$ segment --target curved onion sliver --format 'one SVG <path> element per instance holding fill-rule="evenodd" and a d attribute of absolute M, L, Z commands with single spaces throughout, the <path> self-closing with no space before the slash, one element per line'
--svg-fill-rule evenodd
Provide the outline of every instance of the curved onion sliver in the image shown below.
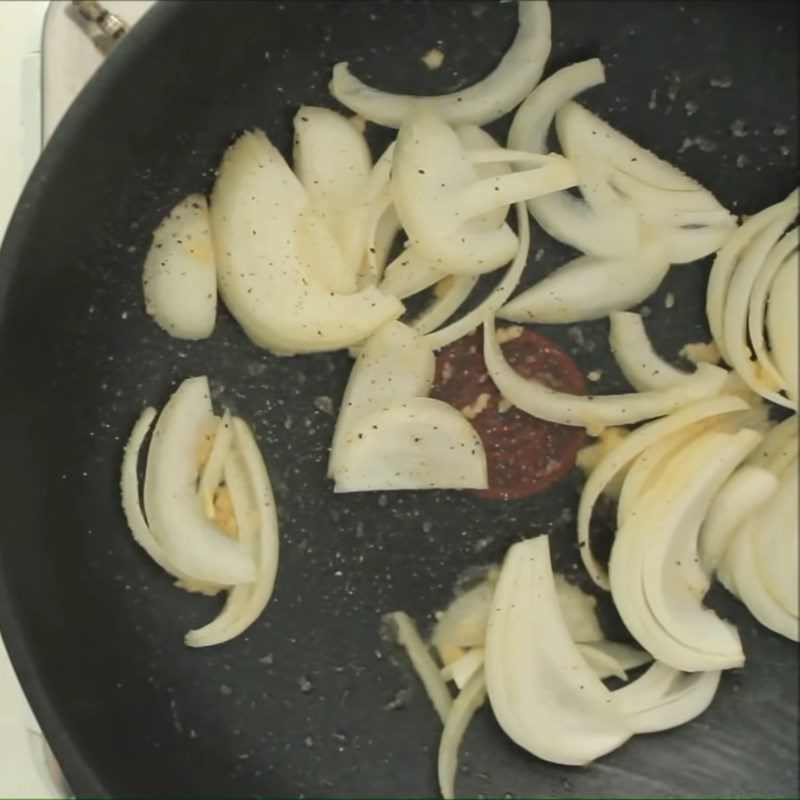
<path fill-rule="evenodd" d="M 485 652 L 486 679 L 489 698 L 498 723 L 513 741 L 538 757 L 557 763 L 571 765 L 585 764 L 618 747 L 630 737 L 631 731 L 623 716 L 611 701 L 611 694 L 589 666 L 570 637 L 560 610 L 553 580 L 547 535 L 514 544 L 509 550 L 502 567 L 490 613 Z"/>
<path fill-rule="evenodd" d="M 798 347 L 800 336 L 797 301 L 798 293 L 798 254 L 796 250 L 794 255 L 787 258 L 777 272 L 769 294 L 767 313 L 767 325 L 772 353 L 776 364 L 783 380 L 790 403 L 796 409 L 800 400 L 798 385 L 798 362 L 800 358 Z"/>
<path fill-rule="evenodd" d="M 732 435 L 713 432 L 703 434 L 670 462 L 649 490 L 641 496 L 616 534 L 609 564 L 609 578 L 615 605 L 627 627 L 637 641 L 657 659 L 675 668 L 692 672 L 741 666 L 744 657 L 736 630 L 702 605 L 702 597 L 686 578 L 688 562 L 696 556 L 696 539 L 700 524 L 713 497 L 724 482 L 760 439 L 760 434 L 744 430 Z"/>
<path fill-rule="evenodd" d="M 732 539 L 720 564 L 717 575 L 723 585 L 747 607 L 750 612 L 762 625 L 779 634 L 794 641 L 800 641 L 800 619 L 789 612 L 775 600 L 766 587 L 757 564 L 755 541 L 758 535 L 758 521 L 751 516 L 739 529 Z"/>
<path fill-rule="evenodd" d="M 437 350 L 470 333 L 480 325 L 486 317 L 492 317 L 505 302 L 517 286 L 528 259 L 530 239 L 530 225 L 525 206 L 520 203 L 516 205 L 517 219 L 517 227 L 519 240 L 517 253 L 502 278 L 481 303 L 454 322 L 425 336 L 425 340 L 433 350 Z"/>
<path fill-rule="evenodd" d="M 422 683 L 431 702 L 441 721 L 445 724 L 453 704 L 452 697 L 444 679 L 441 675 L 439 669 L 421 638 L 412 619 L 404 612 L 393 612 L 384 618 L 395 627 L 396 642 L 404 647 L 416 673 Z"/>
<path fill-rule="evenodd" d="M 696 372 L 678 385 L 661 391 L 605 396 L 579 396 L 553 390 L 538 382 L 521 377 L 507 362 L 497 341 L 493 320 L 487 319 L 484 325 L 484 358 L 490 375 L 501 393 L 518 408 L 538 418 L 562 424 L 584 427 L 594 430 L 605 427 L 629 424 L 663 415 L 698 400 L 713 396 L 719 392 L 727 377 L 726 371 L 708 364 L 701 364 Z"/>
<path fill-rule="evenodd" d="M 134 539 L 158 566 L 180 580 L 188 578 L 176 568 L 159 542 L 152 534 L 142 511 L 139 493 L 139 484 L 137 470 L 140 451 L 144 441 L 157 415 L 155 408 L 149 407 L 144 409 L 134 426 L 125 447 L 121 472 L 121 487 L 122 505 L 126 520 Z"/>
<path fill-rule="evenodd" d="M 588 643 L 578 643 L 578 649 L 600 679 L 616 677 L 622 680 L 627 680 L 627 672 L 652 661 L 651 655 L 637 647 L 622 643 L 604 640 Z"/>
<path fill-rule="evenodd" d="M 360 201 L 371 173 L 372 161 L 368 145 L 362 133 L 344 116 L 325 108 L 302 105 L 294 117 L 294 130 L 293 167 L 314 208 L 333 234 L 341 241 L 340 233 L 345 212 Z M 350 262 L 357 267 L 358 262 Z"/>
<path fill-rule="evenodd" d="M 471 86 L 450 94 L 425 97 L 388 93 L 367 86 L 350 73 L 347 63 L 342 62 L 335 65 L 329 88 L 331 93 L 339 102 L 368 120 L 390 127 L 399 127 L 412 111 L 421 104 L 432 107 L 438 115 L 452 124 L 471 123 L 483 125 L 504 115 L 521 102 L 538 83 L 550 51 L 551 41 L 550 13 L 546 0 L 519 0 L 519 26 L 514 42 L 491 74 Z"/>
<path fill-rule="evenodd" d="M 249 336 L 258 344 L 279 353 L 310 352 L 342 348 L 361 341 L 384 322 L 399 315 L 403 307 L 396 299 L 384 295 L 372 287 L 354 294 L 335 294 L 327 290 L 311 269 L 298 258 L 292 233 L 298 214 L 303 212 L 307 200 L 304 191 L 284 160 L 262 132 L 244 134 L 225 154 L 213 192 L 211 210 L 212 229 L 219 265 L 220 290 L 227 305 Z M 337 248 L 333 245 L 330 252 L 335 255 Z"/>
<path fill-rule="evenodd" d="M 557 269 L 505 305 L 498 313 L 499 318 L 515 322 L 562 324 L 603 318 L 613 312 L 624 310 L 643 301 L 655 291 L 668 271 L 670 265 L 662 243 L 656 237 L 647 242 L 633 255 L 611 258 L 601 258 L 590 255 L 580 256 Z"/>
<path fill-rule="evenodd" d="M 655 352 L 646 331 L 641 315 L 631 312 L 615 311 L 610 314 L 609 345 L 616 361 L 627 381 L 638 391 L 663 390 L 687 378 L 689 374 L 672 366 Z"/>
<path fill-rule="evenodd" d="M 336 492 L 373 491 L 443 488 L 487 488 L 486 456 L 480 439 L 468 421 L 453 407 L 441 401 L 425 397 L 416 397 L 389 406 L 359 419 L 346 431 L 339 447 L 334 475 Z"/>
<path fill-rule="evenodd" d="M 202 194 L 194 194 L 185 198 L 177 204 L 154 232 L 151 246 L 144 261 L 142 281 L 146 310 L 167 333 L 178 338 L 194 340 L 209 337 L 215 325 L 217 301 L 217 269 L 211 235 L 207 200 Z"/>
<path fill-rule="evenodd" d="M 476 672 L 482 668 L 484 660 L 484 652 L 483 647 L 473 647 L 454 660 L 449 662 L 440 670 L 442 677 L 446 680 L 453 681 L 459 689 L 463 689 Z"/>
<path fill-rule="evenodd" d="M 713 574 L 721 562 L 730 540 L 743 521 L 766 502 L 775 492 L 779 482 L 773 473 L 761 467 L 746 463 L 734 473 L 716 495 L 702 524 L 699 541 L 699 550 L 702 565 L 708 574 Z"/>
<path fill-rule="evenodd" d="M 437 296 L 409 325 L 421 335 L 430 334 L 443 324 L 455 313 L 467 299 L 478 280 L 478 276 L 465 275 L 461 276 L 449 276 L 445 278 L 435 287 L 434 292 Z"/>
<path fill-rule="evenodd" d="M 665 438 L 673 436 L 688 426 L 700 421 L 747 409 L 747 403 L 742 399 L 731 396 L 721 396 L 698 402 L 683 408 L 663 418 L 649 423 L 638 428 L 623 439 L 597 464 L 590 474 L 583 489 L 579 503 L 577 519 L 577 535 L 579 549 L 583 563 L 589 575 L 598 586 L 605 589 L 610 588 L 607 574 L 592 553 L 590 545 L 590 521 L 595 504 L 605 488 L 621 470 L 648 448 Z"/>
<path fill-rule="evenodd" d="M 603 203 L 595 203 L 598 196 L 595 190 L 603 181 L 590 186 L 582 185 L 584 200 L 579 199 L 564 191 L 528 201 L 529 212 L 549 235 L 585 253 L 605 257 L 611 257 L 634 253 L 639 243 L 639 227 L 634 208 L 620 198 L 603 197 Z M 519 108 L 515 115 L 509 132 L 508 143 L 510 148 L 540 153 L 546 152 L 546 136 L 556 113 L 563 104 L 582 92 L 605 81 L 604 67 L 598 59 L 591 59 L 561 69 L 541 83 Z M 578 163 L 584 168 L 584 162 L 579 159 Z"/>
<path fill-rule="evenodd" d="M 206 502 L 207 498 L 213 500 L 213 492 L 220 483 L 222 478 L 225 463 L 233 443 L 233 430 L 231 413 L 226 409 L 216 428 L 210 452 L 206 461 L 201 470 L 197 485 L 197 493 L 200 498 L 201 502 Z M 213 519 L 213 512 L 206 515 Z M 210 503 L 213 509 L 213 502 Z"/>
<path fill-rule="evenodd" d="M 483 669 L 479 669 L 457 695 L 445 720 L 439 746 L 437 769 L 440 792 L 444 800 L 451 800 L 455 795 L 455 780 L 457 769 L 458 750 L 465 733 L 474 714 L 483 704 L 486 698 L 486 683 Z"/>
<path fill-rule="evenodd" d="M 204 376 L 185 380 L 167 402 L 155 426 L 148 454 L 144 485 L 144 507 L 152 534 L 161 545 L 170 561 L 185 575 L 197 581 L 229 586 L 253 581 L 256 571 L 252 558 L 239 543 L 225 536 L 204 514 L 196 492 L 198 473 L 196 450 L 204 431 L 209 428 L 213 419 L 208 381 Z"/>
<path fill-rule="evenodd" d="M 415 397 L 426 397 L 434 380 L 435 360 L 432 351 L 416 333 L 403 323 L 392 321 L 384 325 L 370 337 L 362 347 L 354 364 L 343 396 L 331 446 L 327 477 L 333 477 L 341 463 L 342 443 L 350 429 L 362 418 L 390 405 Z"/>
<path fill-rule="evenodd" d="M 518 249 L 517 237 L 506 223 L 487 229 L 484 214 L 495 209 L 574 185 L 576 180 L 574 169 L 563 156 L 543 156 L 540 165 L 528 170 L 480 179 L 469 157 L 469 153 L 454 130 L 429 110 L 421 108 L 404 122 L 398 133 L 392 168 L 392 194 L 398 214 L 411 244 L 436 267 L 447 273 L 464 274 L 481 274 L 497 268 L 510 261 Z"/>

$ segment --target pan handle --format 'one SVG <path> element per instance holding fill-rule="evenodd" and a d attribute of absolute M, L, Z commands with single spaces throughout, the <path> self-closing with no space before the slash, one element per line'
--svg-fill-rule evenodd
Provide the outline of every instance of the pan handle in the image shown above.
<path fill-rule="evenodd" d="M 129 30 L 129 26 L 118 16 L 108 11 L 96 0 L 71 0 L 73 9 L 77 14 L 82 28 L 90 37 L 100 52 L 106 55 L 112 50 Z"/>

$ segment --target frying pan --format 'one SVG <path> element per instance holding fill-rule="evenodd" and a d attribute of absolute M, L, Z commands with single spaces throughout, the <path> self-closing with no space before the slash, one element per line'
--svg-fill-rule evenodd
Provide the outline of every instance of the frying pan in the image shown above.
<path fill-rule="evenodd" d="M 334 420 L 323 397 L 338 403 L 350 365 L 344 352 L 279 359 L 253 346 L 223 309 L 212 339 L 191 344 L 168 338 L 143 312 L 139 271 L 153 229 L 173 203 L 190 191 L 208 191 L 222 150 L 243 130 L 259 125 L 288 153 L 292 114 L 300 103 L 333 104 L 325 89 L 332 63 L 348 59 L 357 73 L 390 90 L 448 91 L 488 72 L 514 34 L 513 4 L 392 2 L 167 3 L 150 12 L 86 87 L 49 144 L 24 192 L 3 246 L 0 285 L 0 614 L 4 639 L 35 712 L 77 796 L 432 796 L 439 724 L 403 656 L 380 634 L 380 615 L 402 608 L 427 625 L 466 569 L 500 560 L 510 543 L 535 532 L 551 532 L 557 567 L 580 580 L 571 514 L 581 480 L 573 472 L 547 493 L 512 502 L 488 501 L 457 491 L 334 496 L 324 472 Z M 586 96 L 590 107 L 712 188 L 727 206 L 750 213 L 785 196 L 797 180 L 797 9 L 792 3 L 555 2 L 553 6 L 554 49 L 547 70 L 599 53 L 608 65 L 609 83 Z M 280 513 L 282 556 L 276 593 L 266 613 L 247 633 L 228 645 L 199 651 L 184 647 L 181 634 L 213 616 L 218 600 L 181 593 L 140 551 L 127 533 L 117 493 L 122 444 L 141 406 L 163 403 L 179 380 L 208 373 L 220 401 L 252 423 L 273 475 Z M 760 628 L 740 605 L 721 592 L 709 601 L 740 628 L 748 668 L 727 673 L 710 711 L 680 730 L 638 738 L 586 769 L 567 769 L 534 760 L 503 737 L 487 709 L 479 713 L 464 744 L 458 790 L 468 796 L 798 796 L 798 667 L 796 646 Z M 708 264 L 674 268 L 649 305 L 649 327 L 660 351 L 674 357 L 682 343 L 707 338 L 702 309 Z M 582 368 L 603 370 L 599 391 L 620 391 L 625 385 L 607 351 L 605 322 L 542 329 L 572 352 Z M 535 230 L 535 248 L 544 250 L 525 278 L 531 281 L 564 260 L 567 252 Z M 419 58 L 441 41 L 445 67 L 429 72 Z M 389 134 L 371 127 L 376 153 Z M 677 295 L 676 308 L 664 310 L 666 291 Z M 600 604 L 610 631 L 620 623 Z M 490 129 L 501 137 L 509 124 L 504 119 Z"/>

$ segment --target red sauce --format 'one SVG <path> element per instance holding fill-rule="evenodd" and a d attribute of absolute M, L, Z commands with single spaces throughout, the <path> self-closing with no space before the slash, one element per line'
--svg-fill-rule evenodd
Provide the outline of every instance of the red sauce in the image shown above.
<path fill-rule="evenodd" d="M 488 394 L 488 403 L 471 421 L 483 443 L 487 456 L 489 488 L 477 492 L 482 498 L 505 499 L 526 497 L 547 489 L 573 466 L 585 433 L 583 429 L 540 420 L 506 403 L 489 377 L 482 355 L 482 330 L 453 343 L 437 355 L 435 382 L 430 396 L 444 401 L 461 410 L 476 403 L 481 395 Z M 510 365 L 523 377 L 534 378 L 554 389 L 574 394 L 587 394 L 584 377 L 568 352 L 540 334 L 526 328 L 519 337 L 504 343 L 501 348 Z"/>

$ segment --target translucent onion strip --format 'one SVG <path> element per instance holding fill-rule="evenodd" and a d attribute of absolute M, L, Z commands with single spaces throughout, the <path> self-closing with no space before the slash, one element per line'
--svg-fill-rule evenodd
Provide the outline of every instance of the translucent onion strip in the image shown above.
<path fill-rule="evenodd" d="M 464 276 L 449 276 L 440 281 L 434 289 L 436 296 L 434 300 L 413 320 L 409 324 L 416 332 L 423 336 L 432 333 L 454 315 L 467 299 L 478 280 L 478 276 L 462 275 Z"/>
<path fill-rule="evenodd" d="M 630 394 L 599 396 L 587 396 L 573 395 L 551 389 L 538 381 L 526 379 L 513 370 L 504 357 L 497 341 L 493 320 L 487 319 L 484 325 L 484 356 L 489 373 L 501 393 L 518 408 L 538 418 L 562 424 L 584 427 L 592 431 L 606 427 L 630 424 L 666 414 L 690 403 L 718 394 L 727 377 L 726 371 L 708 364 L 701 364 L 693 374 L 676 386 L 664 390 Z"/>
<path fill-rule="evenodd" d="M 577 521 L 577 533 L 579 549 L 583 563 L 590 577 L 600 588 L 609 589 L 608 575 L 591 552 L 590 529 L 591 517 L 595 504 L 605 488 L 617 474 L 649 447 L 666 438 L 674 435 L 686 427 L 702 420 L 710 420 L 717 416 L 747 409 L 747 403 L 742 399 L 730 396 L 723 396 L 692 404 L 663 418 L 639 427 L 619 442 L 615 448 L 608 452 L 591 472 L 583 489 L 579 503 Z"/>
<path fill-rule="evenodd" d="M 558 268 L 505 305 L 498 314 L 500 318 L 516 322 L 563 324 L 602 318 L 613 312 L 627 309 L 643 301 L 657 289 L 670 267 L 663 244 L 658 238 L 645 242 L 636 254 L 612 258 L 601 258 L 590 255 L 581 256 Z"/>
<path fill-rule="evenodd" d="M 528 259 L 530 240 L 530 225 L 524 204 L 516 204 L 517 215 L 518 249 L 503 277 L 479 305 L 449 325 L 425 336 L 425 340 L 433 350 L 437 350 L 474 331 L 487 316 L 492 316 L 503 306 L 518 284 Z"/>
<path fill-rule="evenodd" d="M 779 268 L 769 294 L 767 313 L 767 328 L 773 357 L 782 378 L 791 407 L 797 409 L 799 400 L 798 375 L 800 356 L 798 349 L 800 334 L 798 322 L 798 271 L 800 267 L 797 250 L 793 255 L 788 256 Z"/>
<path fill-rule="evenodd" d="M 585 199 L 579 199 L 564 191 L 528 201 L 530 213 L 548 234 L 582 252 L 603 257 L 611 257 L 634 253 L 639 243 L 639 229 L 634 207 L 620 199 L 603 204 L 603 208 L 593 206 L 595 197 L 589 186 L 581 185 Z M 556 113 L 566 102 L 587 89 L 603 83 L 605 79 L 603 64 L 597 59 L 591 59 L 561 69 L 541 83 L 522 104 L 516 113 L 509 132 L 508 143 L 510 148 L 538 153 L 546 153 L 546 137 Z"/>
<path fill-rule="evenodd" d="M 446 724 L 448 717 L 453 705 L 453 700 L 439 669 L 421 638 L 412 619 L 404 612 L 394 612 L 386 616 L 387 621 L 395 627 L 396 640 L 406 651 L 413 667 L 423 685 L 428 696 L 441 721 Z"/>
<path fill-rule="evenodd" d="M 672 366 L 655 352 L 646 331 L 641 314 L 623 311 L 615 311 L 610 314 L 609 345 L 616 361 L 627 381 L 638 391 L 649 391 L 666 389 L 686 379 L 689 374 Z"/>
<path fill-rule="evenodd" d="M 450 800 L 455 797 L 455 781 L 457 770 L 458 751 L 466 731 L 474 714 L 483 704 L 486 698 L 486 683 L 482 667 L 471 678 L 455 699 L 445 720 L 438 753 L 438 776 L 440 791 L 444 800 Z"/>
<path fill-rule="evenodd" d="M 518 32 L 511 46 L 493 72 L 485 78 L 466 88 L 453 93 L 425 98 L 385 92 L 369 87 L 350 73 L 347 62 L 335 65 L 329 90 L 340 103 L 369 120 L 396 129 L 421 101 L 433 108 L 436 113 L 451 124 L 473 123 L 481 126 L 504 115 L 521 102 L 538 83 L 551 48 L 550 12 L 546 0 L 519 0 Z"/>

